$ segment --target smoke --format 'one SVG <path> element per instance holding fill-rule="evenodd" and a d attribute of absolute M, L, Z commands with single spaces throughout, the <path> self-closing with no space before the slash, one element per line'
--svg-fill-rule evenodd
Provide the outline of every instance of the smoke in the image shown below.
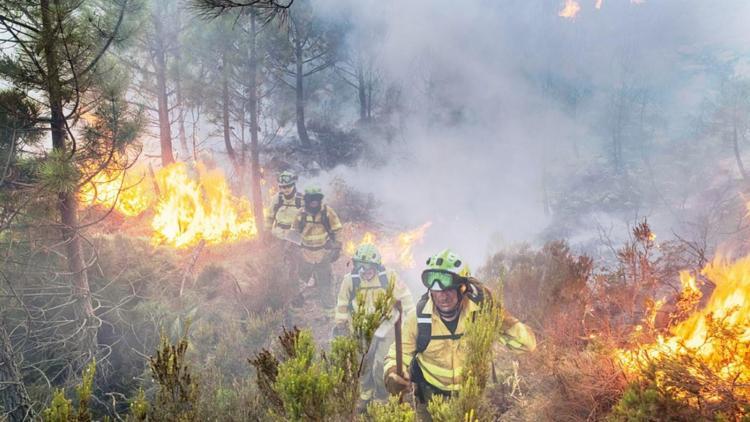
<path fill-rule="evenodd" d="M 700 0 L 631 2 L 610 0 L 597 9 L 594 2 L 580 2 L 583 8 L 574 21 L 557 16 L 562 1 L 465 2 L 422 0 L 365 0 L 349 3 L 344 11 L 339 1 L 319 0 L 316 4 L 320 13 L 334 19 L 347 19 L 353 29 L 349 37 L 360 41 L 364 36 L 385 80 L 397 83 L 406 105 L 403 114 L 403 136 L 393 144 L 370 140 L 389 159 L 385 166 L 362 164 L 355 168 L 340 168 L 325 177 L 339 175 L 361 190 L 375 194 L 383 203 L 382 218 L 404 228 L 432 220 L 425 244 L 416 252 L 418 260 L 441 249 L 451 247 L 476 266 L 497 248 L 516 242 L 533 241 L 551 220 L 545 213 L 544 177 L 560 177 L 607 159 L 608 110 L 618 92 L 644 92 L 654 121 L 651 137 L 658 142 L 684 135 L 690 128 L 690 120 L 716 81 L 716 72 L 708 64 L 729 66 L 735 72 L 743 70 L 741 55 L 750 47 L 750 33 L 745 30 L 750 4 L 740 0 L 718 5 Z M 644 212 L 663 222 L 665 230 L 676 222 L 666 213 L 648 206 Z M 559 85 L 576 86 L 581 96 L 573 99 L 559 95 Z M 596 222 L 580 230 L 596 232 Z"/>

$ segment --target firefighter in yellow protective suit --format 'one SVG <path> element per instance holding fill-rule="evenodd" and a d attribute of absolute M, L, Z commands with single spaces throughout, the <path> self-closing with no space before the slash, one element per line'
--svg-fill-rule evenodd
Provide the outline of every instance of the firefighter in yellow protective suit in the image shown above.
<path fill-rule="evenodd" d="M 311 187 L 306 189 L 303 198 L 303 208 L 299 210 L 293 224 L 292 230 L 297 232 L 301 238 L 300 246 L 302 257 L 299 270 L 300 282 L 305 286 L 313 277 L 321 305 L 327 308 L 333 308 L 335 304 L 333 290 L 333 282 L 332 265 L 340 256 L 342 245 L 337 237 L 342 228 L 342 224 L 334 210 L 330 207 L 323 204 L 323 193 L 319 187 Z"/>
<path fill-rule="evenodd" d="M 447 396 L 459 393 L 465 356 L 465 347 L 462 340 L 466 324 L 479 309 L 490 292 L 471 276 L 468 268 L 457 255 L 447 249 L 427 260 L 427 267 L 422 274 L 422 283 L 429 289 L 418 302 L 415 314 L 407 318 L 404 324 L 402 345 L 404 370 L 401 376 L 397 373 L 395 343 L 391 346 L 385 360 L 385 370 L 384 383 L 391 394 L 397 394 L 414 384 L 416 396 L 423 414 L 425 404 L 436 394 Z M 529 328 L 506 313 L 503 321 L 501 339 L 508 348 L 518 351 L 533 351 L 536 347 L 535 337 Z"/>
<path fill-rule="evenodd" d="M 285 286 L 296 285 L 299 277 L 298 273 L 302 254 L 297 246 L 299 242 L 299 235 L 291 230 L 295 219 L 303 204 L 303 195 L 296 190 L 297 175 L 289 171 L 284 171 L 278 175 L 277 180 L 279 191 L 270 208 L 270 212 L 266 216 L 266 226 L 274 238 L 279 240 L 273 243 L 274 251 L 283 262 L 284 274 L 279 284 Z"/>
<path fill-rule="evenodd" d="M 375 246 L 371 244 L 362 244 L 356 250 L 352 258 L 353 271 L 344 277 L 340 287 L 335 313 L 334 336 L 349 334 L 351 327 L 351 315 L 357 308 L 356 297 L 359 292 L 364 292 L 364 304 L 368 312 L 373 312 L 375 299 L 380 295 L 385 293 L 389 285 L 394 285 L 394 298 L 401 301 L 403 314 L 408 315 L 414 312 L 415 306 L 410 291 L 399 279 L 395 271 L 386 269 L 383 265 L 381 255 Z M 381 326 L 376 332 L 363 365 L 362 385 L 360 398 L 365 404 L 374 398 L 381 399 L 388 397 L 382 382 L 383 378 L 383 361 L 388 348 L 394 339 L 393 328 L 391 324 L 389 330 L 387 326 Z"/>
<path fill-rule="evenodd" d="M 284 171 L 278 175 L 277 179 L 279 191 L 275 199 L 270 212 L 266 217 L 266 226 L 270 229 L 273 236 L 279 239 L 286 240 L 288 231 L 292 228 L 295 218 L 303 205 L 303 195 L 297 191 L 296 186 L 297 176 L 293 173 L 289 171 Z"/>

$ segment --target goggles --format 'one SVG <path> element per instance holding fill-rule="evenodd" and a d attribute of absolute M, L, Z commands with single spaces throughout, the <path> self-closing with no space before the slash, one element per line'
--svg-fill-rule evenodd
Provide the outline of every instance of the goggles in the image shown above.
<path fill-rule="evenodd" d="M 283 175 L 278 178 L 278 185 L 281 187 L 286 187 L 291 186 L 295 184 L 295 178 L 292 176 L 287 175 Z"/>
<path fill-rule="evenodd" d="M 439 270 L 426 270 L 422 272 L 421 278 L 424 286 L 431 290 L 435 290 L 440 291 L 455 288 L 461 281 L 461 277 L 451 272 Z"/>
<path fill-rule="evenodd" d="M 369 269 L 375 269 L 375 271 L 378 267 L 378 264 L 370 262 L 362 261 L 354 259 L 353 262 L 354 269 L 357 271 L 365 271 Z"/>

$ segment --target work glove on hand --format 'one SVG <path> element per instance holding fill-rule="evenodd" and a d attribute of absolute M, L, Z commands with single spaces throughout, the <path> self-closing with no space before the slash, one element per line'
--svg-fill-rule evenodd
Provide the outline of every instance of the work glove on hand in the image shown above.
<path fill-rule="evenodd" d="M 325 246 L 329 251 L 328 255 L 329 259 L 329 262 L 333 263 L 333 262 L 337 261 L 340 257 L 343 246 L 341 242 L 329 239 Z"/>
<path fill-rule="evenodd" d="M 411 387 L 411 383 L 409 375 L 405 373 L 401 376 L 398 375 L 395 367 L 391 367 L 385 374 L 384 378 L 384 382 L 386 389 L 389 393 L 393 395 L 397 395 L 409 390 Z"/>

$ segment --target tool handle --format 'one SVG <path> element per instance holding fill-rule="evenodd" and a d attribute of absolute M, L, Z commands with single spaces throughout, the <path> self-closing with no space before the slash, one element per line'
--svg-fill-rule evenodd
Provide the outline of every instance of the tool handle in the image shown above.
<path fill-rule="evenodd" d="M 396 300 L 395 307 L 398 312 L 398 316 L 395 323 L 395 334 L 396 356 L 396 364 L 397 372 L 396 372 L 399 376 L 403 376 L 403 368 L 402 345 L 402 304 L 400 300 Z"/>

